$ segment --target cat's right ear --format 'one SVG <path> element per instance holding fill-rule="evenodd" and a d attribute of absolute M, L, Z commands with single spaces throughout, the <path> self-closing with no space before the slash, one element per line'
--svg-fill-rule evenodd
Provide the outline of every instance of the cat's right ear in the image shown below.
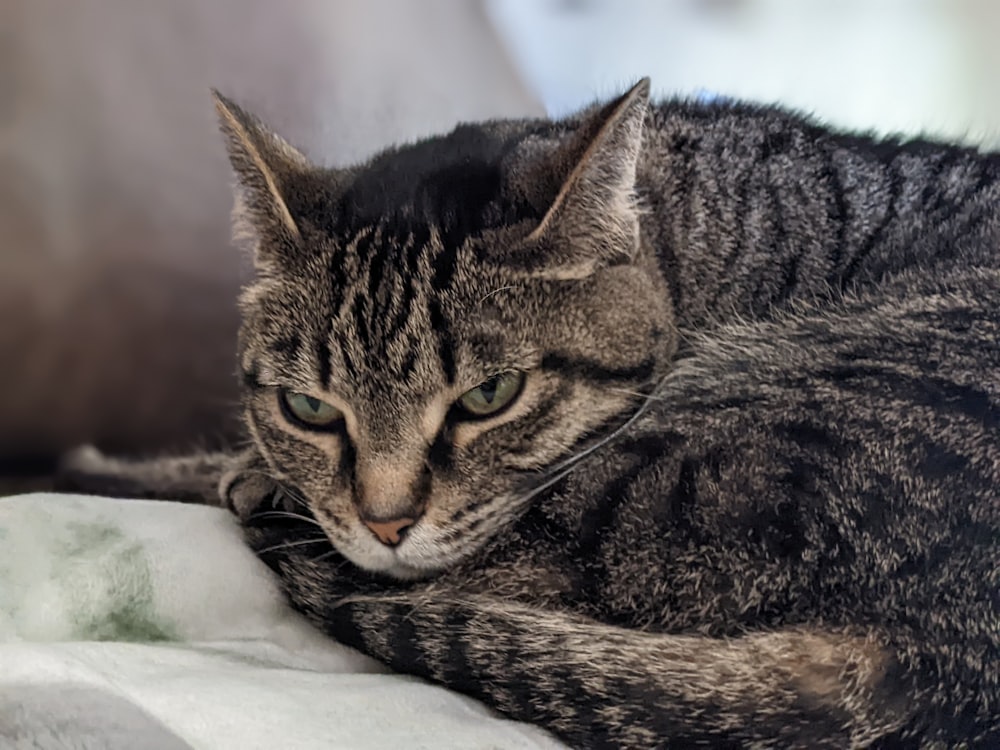
<path fill-rule="evenodd" d="M 634 194 L 636 175 L 650 93 L 650 81 L 646 77 L 620 98 L 587 114 L 561 157 L 564 162 L 556 171 L 564 170 L 567 174 L 540 224 L 527 238 L 525 247 L 535 278 L 574 279 L 584 278 L 617 257 L 628 258 L 633 256 L 639 240 L 639 211 Z"/>
<path fill-rule="evenodd" d="M 301 233 L 287 202 L 288 189 L 296 175 L 310 169 L 306 157 L 270 130 L 258 119 L 213 89 L 212 94 L 218 115 L 221 130 L 225 137 L 229 157 L 237 179 L 234 215 L 234 237 L 237 242 L 250 244 L 258 270 L 267 270 L 282 265 L 299 253 L 302 243 Z"/>

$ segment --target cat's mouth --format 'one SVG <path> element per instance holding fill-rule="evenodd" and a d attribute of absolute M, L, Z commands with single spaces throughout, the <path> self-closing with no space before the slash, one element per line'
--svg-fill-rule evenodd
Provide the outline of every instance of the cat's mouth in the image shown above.
<path fill-rule="evenodd" d="M 243 522 L 249 546 L 269 565 L 276 565 L 283 559 L 293 556 L 311 564 L 337 566 L 347 561 L 368 572 L 407 581 L 432 577 L 454 564 L 456 556 L 450 545 L 445 545 L 438 530 L 424 518 L 409 525 L 393 544 L 388 544 L 357 516 L 353 518 L 336 516 L 327 508 L 309 501 L 300 489 L 282 483 L 275 487 L 275 493 Z"/>
<path fill-rule="evenodd" d="M 355 565 L 370 572 L 389 576 L 401 580 L 413 580 L 432 577 L 447 568 L 450 562 L 442 553 L 433 537 L 433 532 L 420 522 L 410 528 L 399 543 L 393 546 L 388 546 L 379 541 L 360 522 L 355 529 L 347 530 L 331 530 L 330 537 L 335 548 Z"/>
<path fill-rule="evenodd" d="M 392 549 L 374 540 L 365 539 L 363 534 L 344 536 L 343 531 L 325 529 L 320 521 L 299 512 L 263 510 L 252 515 L 244 521 L 244 529 L 248 545 L 265 563 L 274 568 L 291 556 L 312 564 L 336 568 L 347 562 L 369 572 L 406 581 L 428 578 L 441 571 L 444 566 L 432 562 L 418 550 L 419 544 L 408 549 L 406 540 Z"/>

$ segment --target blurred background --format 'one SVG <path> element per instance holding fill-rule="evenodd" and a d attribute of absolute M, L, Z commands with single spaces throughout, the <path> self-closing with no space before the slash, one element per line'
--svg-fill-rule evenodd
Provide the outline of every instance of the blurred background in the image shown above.
<path fill-rule="evenodd" d="M 657 96 L 734 97 L 786 104 L 842 128 L 929 135 L 991 146 L 1000 138 L 1000 3 L 983 0 L 311 0 L 3 0 L 0 4 L 0 490 L 35 486 L 60 452 L 87 441 L 113 452 L 144 455 L 236 441 L 234 360 L 235 296 L 249 269 L 229 243 L 230 177 L 207 91 L 211 85 L 250 108 L 318 162 L 346 165 L 382 146 L 449 129 L 459 120 L 566 113 L 597 98 L 614 95 L 642 75 L 651 75 Z"/>

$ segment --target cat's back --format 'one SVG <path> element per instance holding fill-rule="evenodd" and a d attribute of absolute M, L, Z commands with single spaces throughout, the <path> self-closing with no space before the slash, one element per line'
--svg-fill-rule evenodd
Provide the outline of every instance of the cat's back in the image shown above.
<path fill-rule="evenodd" d="M 670 100 L 652 107 L 648 115 L 644 151 L 637 175 L 637 190 L 646 210 L 643 227 L 670 285 L 681 326 L 701 327 L 715 323 L 727 313 L 756 318 L 801 300 L 832 299 L 846 291 L 876 286 L 905 271 L 919 271 L 933 276 L 958 267 L 1000 267 L 1000 155 L 971 147 L 923 140 L 841 133 L 794 112 L 778 108 L 734 102 L 701 103 Z"/>

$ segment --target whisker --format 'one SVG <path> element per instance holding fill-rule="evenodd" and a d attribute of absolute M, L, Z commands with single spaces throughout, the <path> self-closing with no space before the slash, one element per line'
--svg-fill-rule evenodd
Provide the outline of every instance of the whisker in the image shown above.
<path fill-rule="evenodd" d="M 267 511 L 265 512 L 255 513 L 249 517 L 251 520 L 260 518 L 275 517 L 288 518 L 302 521 L 321 528 L 323 527 L 314 519 L 300 514 L 284 511 Z"/>
<path fill-rule="evenodd" d="M 259 550 L 255 550 L 255 554 L 259 555 L 278 550 L 310 545 L 325 544 L 329 544 L 329 540 L 325 537 L 321 538 L 317 538 L 287 542 L 269 547 Z"/>
<path fill-rule="evenodd" d="M 605 445 L 633 425 L 645 412 L 654 401 L 660 400 L 656 393 L 659 384 L 649 394 L 638 394 L 644 396 L 644 401 L 624 423 L 601 439 L 570 457 L 550 467 L 549 472 L 561 472 L 564 468 L 572 467 L 601 447 Z"/>
<path fill-rule="evenodd" d="M 663 377 L 648 394 L 641 394 L 645 399 L 632 415 L 620 426 L 593 444 L 555 465 L 542 474 L 541 482 L 513 502 L 514 507 L 520 508 L 532 499 L 570 474 L 587 458 L 600 448 L 613 440 L 637 422 L 654 401 L 660 400 L 656 393 L 667 379 Z M 492 504 L 487 504 L 481 512 L 468 518 L 467 523 L 470 524 L 482 518 L 490 509 Z M 481 526 L 479 533 L 469 541 L 474 541 L 489 533 L 489 529 Z"/>
<path fill-rule="evenodd" d="M 494 290 L 482 297 L 479 301 L 480 304 L 488 299 L 493 296 L 503 291 L 512 289 L 516 288 L 512 285 L 507 285 Z"/>
<path fill-rule="evenodd" d="M 307 510 L 311 510 L 306 498 L 286 484 L 282 480 L 275 478 L 270 472 L 248 469 L 243 471 L 246 475 L 257 476 L 263 476 L 275 484 L 279 492 L 300 505 Z M 276 497 L 275 500 L 281 499 Z"/>
<path fill-rule="evenodd" d="M 335 547 L 332 549 L 323 553 L 312 559 L 312 562 L 320 562 L 338 553 Z"/>
<path fill-rule="evenodd" d="M 641 391 L 624 388 L 611 387 L 606 390 L 611 392 L 636 397 L 644 398 L 651 397 L 651 395 Z"/>
<path fill-rule="evenodd" d="M 277 480 L 278 491 L 311 513 L 311 509 L 305 498 L 300 494 Z"/>

